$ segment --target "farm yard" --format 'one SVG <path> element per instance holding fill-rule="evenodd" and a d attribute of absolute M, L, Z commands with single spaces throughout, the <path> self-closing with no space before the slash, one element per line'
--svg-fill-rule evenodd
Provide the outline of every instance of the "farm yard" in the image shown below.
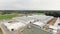
<path fill-rule="evenodd" d="M 36 27 L 32 26 L 32 28 L 31 29 L 26 28 L 23 32 L 23 34 L 28 34 L 29 33 L 29 34 L 40 34 L 41 33 L 41 34 L 50 34 L 49 32 L 46 32 L 46 31 L 42 30 L 40 28 L 36 28 Z M 12 19 L 18 19 L 19 21 L 22 21 L 23 20 L 25 22 L 26 21 L 27 22 L 26 19 L 28 19 L 28 22 L 29 20 L 36 19 L 29 16 L 28 17 L 17 17 L 17 18 L 16 17 Z M 45 15 L 42 16 L 41 14 L 39 19 L 44 20 L 45 21 L 45 19 L 47 19 L 49 16 L 47 17 Z M 34 15 L 36 18 L 37 19 L 39 17 L 39 15 L 36 15 L 36 16 Z M 43 18 L 45 16 L 45 18 Z M 43 31 L 44 33 L 42 33 Z M 34 31 L 32 32 L 32 31 Z M 37 17 L 36 16 L 37 16 Z M 42 18 L 43 18 L 43 19 Z M 24 20 L 25 20 L 25 21 Z M 1 32 L 2 33 L 2 32 Z"/>
<path fill-rule="evenodd" d="M 5 14 L 1 15 L 0 13 L 0 21 L 4 20 L 8 20 L 15 17 L 20 16 L 20 14 L 14 13 L 10 14 Z M 2 31 L 0 27 L 0 34 L 4 34 L 3 33 Z M 41 14 L 42 14 L 42 13 L 41 12 Z"/>
<path fill-rule="evenodd" d="M 0 19 L 2 22 L 1 21 L 0 28 L 0 34 L 9 34 L 7 33 L 12 34 L 55 34 L 60 32 L 57 32 L 58 28 L 57 29 L 59 22 L 60 17 L 59 19 L 59 17 L 48 15 L 43 14 L 45 13 L 29 13 L 29 14 L 24 12 L 23 15 L 24 16 L 21 16 L 23 14 L 19 13 L 18 15 L 18 13 L 4 14 L 0 15 Z M 6 21 L 2 21 L 4 20 L 6 20 Z M 11 20 L 9 20 L 9 19 L 10 19 Z M 21 15 L 20 15 L 20 14 L 21 14 Z M 8 21 L 7 21 L 7 20 L 8 20 Z"/>

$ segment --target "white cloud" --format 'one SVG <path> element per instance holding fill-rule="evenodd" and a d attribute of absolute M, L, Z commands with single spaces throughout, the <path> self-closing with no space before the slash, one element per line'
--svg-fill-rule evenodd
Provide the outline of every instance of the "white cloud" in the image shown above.
<path fill-rule="evenodd" d="M 0 10 L 60 10 L 60 0 L 0 0 Z"/>

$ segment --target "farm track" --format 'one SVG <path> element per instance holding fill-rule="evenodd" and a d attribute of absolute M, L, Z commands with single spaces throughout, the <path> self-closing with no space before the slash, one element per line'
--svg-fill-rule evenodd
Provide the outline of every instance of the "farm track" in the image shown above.
<path fill-rule="evenodd" d="M 4 34 L 3 33 L 1 29 L 0 27 L 0 34 Z"/>

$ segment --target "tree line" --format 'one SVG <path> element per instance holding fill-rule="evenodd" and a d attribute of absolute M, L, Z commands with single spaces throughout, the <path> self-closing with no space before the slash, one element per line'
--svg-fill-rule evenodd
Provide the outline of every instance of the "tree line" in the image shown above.
<path fill-rule="evenodd" d="M 5 11 L 0 11 L 0 14 L 6 14 L 17 13 L 22 13 L 26 14 L 33 13 L 45 13 L 42 11 L 38 11 L 26 10 L 3 10 Z"/>
<path fill-rule="evenodd" d="M 56 17 L 60 17 L 60 11 L 51 11 L 49 12 L 45 12 L 45 15 L 48 15 Z"/>
<path fill-rule="evenodd" d="M 45 15 L 55 16 L 56 17 L 60 17 L 60 11 L 49 11 L 37 10 L 0 10 L 0 14 L 3 14 L 1 15 L 6 14 L 16 13 L 20 13 L 18 14 L 22 13 L 26 14 L 33 13 L 45 13 Z"/>

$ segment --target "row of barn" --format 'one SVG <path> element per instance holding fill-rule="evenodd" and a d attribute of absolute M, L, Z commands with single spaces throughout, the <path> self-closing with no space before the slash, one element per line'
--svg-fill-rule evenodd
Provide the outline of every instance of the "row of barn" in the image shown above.
<path fill-rule="evenodd" d="M 17 34 L 18 32 L 16 31 L 20 30 L 24 29 L 23 30 L 28 27 L 30 26 L 35 26 L 33 27 L 44 29 L 42 30 L 49 32 L 47 31 L 51 32 L 49 31 L 53 32 L 51 31 L 56 32 L 59 21 L 59 18 L 54 17 L 52 16 L 40 15 L 30 15 L 26 16 L 17 17 L 10 19 L 11 20 L 1 22 L 1 26 L 0 24 L 2 31 L 3 29 L 4 34 Z M 53 22 L 50 21 L 55 21 L 55 23 Z M 52 26 L 52 24 L 53 24 L 53 25 Z M 30 28 L 31 28 L 32 27 L 30 27 Z M 53 29 L 53 30 L 52 31 L 52 29 Z"/>

